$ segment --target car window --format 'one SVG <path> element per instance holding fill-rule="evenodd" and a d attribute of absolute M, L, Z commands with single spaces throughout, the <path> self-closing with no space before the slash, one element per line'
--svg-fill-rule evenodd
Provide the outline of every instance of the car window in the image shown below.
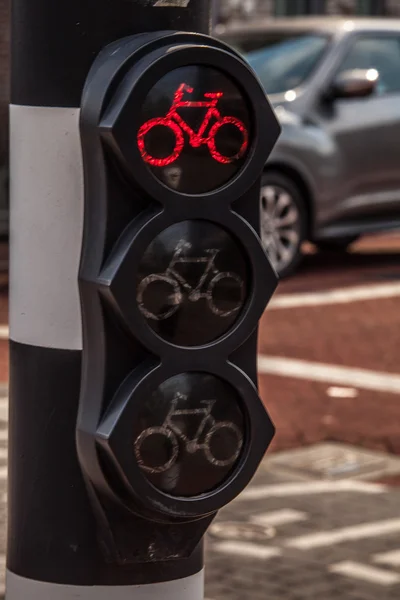
<path fill-rule="evenodd" d="M 349 70 L 358 69 L 374 69 L 378 71 L 379 77 L 377 89 L 377 93 L 382 94 L 393 92 L 400 91 L 400 36 L 391 36 L 379 37 L 365 36 L 355 40 L 349 52 L 340 67 L 339 73 Z"/>
<path fill-rule="evenodd" d="M 271 34 L 266 33 L 261 37 L 250 37 L 246 40 L 229 40 L 238 50 L 242 52 L 247 60 L 256 72 L 268 94 L 284 93 L 297 87 L 307 80 L 321 59 L 329 44 L 330 38 L 324 34 L 310 33 L 297 35 L 283 33 L 279 35 L 275 33 Z"/>

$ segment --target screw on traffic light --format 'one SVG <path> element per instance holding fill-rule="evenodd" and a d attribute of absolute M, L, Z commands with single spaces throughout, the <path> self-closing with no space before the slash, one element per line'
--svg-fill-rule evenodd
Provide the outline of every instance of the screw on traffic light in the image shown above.
<path fill-rule="evenodd" d="M 168 32 L 126 38 L 107 47 L 97 58 L 89 74 L 82 99 L 81 130 L 85 175 L 85 228 L 80 283 L 84 331 L 83 372 L 77 435 L 79 458 L 97 519 L 100 539 L 109 559 L 123 564 L 176 560 L 191 556 L 216 512 L 241 492 L 253 476 L 275 432 L 257 391 L 256 376 L 257 324 L 278 283 L 258 237 L 260 176 L 279 133 L 279 126 L 261 86 L 245 61 L 229 47 L 204 35 Z"/>

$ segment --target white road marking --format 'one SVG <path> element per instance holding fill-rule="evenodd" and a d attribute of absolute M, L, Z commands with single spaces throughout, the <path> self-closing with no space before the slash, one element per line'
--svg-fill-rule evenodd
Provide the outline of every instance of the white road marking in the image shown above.
<path fill-rule="evenodd" d="M 221 521 L 213 524 L 210 528 L 209 532 L 213 537 L 226 540 L 258 542 L 264 542 L 275 536 L 275 528 L 261 526 L 246 522 L 234 522 Z"/>
<path fill-rule="evenodd" d="M 380 564 L 389 565 L 395 567 L 400 567 L 400 550 L 396 550 L 387 552 L 373 555 L 373 562 Z"/>
<path fill-rule="evenodd" d="M 328 388 L 326 392 L 329 397 L 336 398 L 356 398 L 359 394 L 358 390 L 352 387 L 344 387 L 332 386 Z"/>
<path fill-rule="evenodd" d="M 278 548 L 243 542 L 226 541 L 213 545 L 213 550 L 221 553 L 233 555 L 242 556 L 249 558 L 267 559 L 279 556 L 283 552 Z"/>
<path fill-rule="evenodd" d="M 9 327 L 4 325 L 2 326 L 0 326 L 0 340 L 7 340 L 9 337 Z"/>
<path fill-rule="evenodd" d="M 0 429 L 0 441 L 7 441 L 8 439 L 8 429 Z"/>
<path fill-rule="evenodd" d="M 400 582 L 400 575 L 392 572 L 351 561 L 344 561 L 330 566 L 328 571 L 335 573 L 362 580 L 366 582 L 388 586 L 396 584 Z"/>
<path fill-rule="evenodd" d="M 368 494 L 379 494 L 384 493 L 387 489 L 386 485 L 354 480 L 341 480 L 337 481 L 309 481 L 294 483 L 288 483 L 259 486 L 254 486 L 243 492 L 238 498 L 238 500 L 257 500 L 272 497 L 282 497 L 299 496 L 328 493 L 347 492 L 356 492 Z"/>
<path fill-rule="evenodd" d="M 8 451 L 7 448 L 1 447 L 0 448 L 0 459 L 7 459 L 8 455 Z"/>
<path fill-rule="evenodd" d="M 263 513 L 250 517 L 250 521 L 255 524 L 263 526 L 277 526 L 304 521 L 308 519 L 308 515 L 306 513 L 295 510 L 289 509 L 283 509 L 279 510 L 273 511 Z"/>
<path fill-rule="evenodd" d="M 339 544 L 348 541 L 353 541 L 368 538 L 377 537 L 388 534 L 392 534 L 400 531 L 400 518 L 360 524 L 358 525 L 340 528 L 328 531 L 323 531 L 312 534 L 296 537 L 289 539 L 285 542 L 285 546 L 295 548 L 302 550 L 307 550 Z"/>
<path fill-rule="evenodd" d="M 345 288 L 340 288 L 311 293 L 284 294 L 278 295 L 272 299 L 268 306 L 268 310 L 291 308 L 296 308 L 334 304 L 339 304 L 384 298 L 388 298 L 400 296 L 400 283 L 386 283 L 388 284 L 358 286 Z"/>
<path fill-rule="evenodd" d="M 6 480 L 7 478 L 8 470 L 7 466 L 3 466 L 1 467 L 0 468 L 0 480 Z"/>
<path fill-rule="evenodd" d="M 396 393 L 400 393 L 400 375 L 357 368 L 341 366 L 303 360 L 259 355 L 258 360 L 258 369 L 261 374 L 270 374 L 289 377 L 311 381 L 318 381 L 351 386 L 381 392 Z"/>
<path fill-rule="evenodd" d="M 189 4 L 190 0 L 156 0 L 156 1 L 153 6 L 156 7 L 169 7 L 186 8 Z"/>

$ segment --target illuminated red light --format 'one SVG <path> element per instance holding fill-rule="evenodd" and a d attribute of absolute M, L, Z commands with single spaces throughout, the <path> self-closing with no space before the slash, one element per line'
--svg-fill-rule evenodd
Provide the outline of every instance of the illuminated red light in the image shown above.
<path fill-rule="evenodd" d="M 184 147 L 184 137 L 179 125 L 169 118 L 155 118 L 146 122 L 140 129 L 138 135 L 138 146 L 144 161 L 153 166 L 160 167 L 164 167 L 176 161 L 179 157 Z M 145 146 L 145 136 L 153 128 L 158 126 L 170 128 L 174 133 L 176 137 L 176 143 L 173 151 L 167 158 L 155 158 L 148 153 Z"/>
<path fill-rule="evenodd" d="M 219 163 L 228 164 L 241 158 L 247 150 L 248 144 L 248 132 L 243 122 L 236 118 L 231 116 L 222 117 L 217 107 L 219 100 L 224 96 L 224 92 L 208 92 L 203 95 L 208 100 L 196 101 L 182 101 L 185 93 L 193 93 L 194 89 L 183 82 L 175 92 L 172 104 L 166 116 L 151 119 L 142 125 L 138 132 L 137 141 L 139 150 L 144 161 L 152 166 L 163 167 L 170 165 L 178 159 L 184 148 L 185 144 L 184 131 L 188 136 L 189 143 L 194 149 L 207 144 L 212 158 Z M 171 154 L 164 158 L 158 158 L 151 155 L 146 149 L 145 136 L 155 127 L 168 127 L 175 136 L 175 145 Z M 216 146 L 216 135 L 224 125 L 230 125 L 237 128 L 242 135 L 243 141 L 239 151 L 233 156 L 226 156 L 220 153 Z M 176 111 L 181 108 L 209 108 L 198 131 L 195 132 Z M 213 118 L 217 120 L 206 135 L 206 131 Z"/>
<path fill-rule="evenodd" d="M 216 122 L 211 129 L 207 143 L 209 147 L 211 155 L 215 160 L 221 163 L 226 164 L 238 159 L 245 153 L 248 145 L 248 134 L 246 128 L 242 122 L 234 117 L 225 117 Z M 242 134 L 244 140 L 240 149 L 236 155 L 229 157 L 227 157 L 218 152 L 215 139 L 218 132 L 224 125 L 232 125 L 237 127 Z"/>

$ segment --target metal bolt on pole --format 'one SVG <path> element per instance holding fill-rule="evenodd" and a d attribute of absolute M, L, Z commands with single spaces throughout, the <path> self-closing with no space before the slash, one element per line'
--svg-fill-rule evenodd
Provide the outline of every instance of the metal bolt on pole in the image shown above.
<path fill-rule="evenodd" d="M 10 404 L 7 587 L 6 600 L 128 599 L 199 600 L 203 597 L 203 561 L 201 544 L 190 559 L 166 567 L 142 568 L 142 586 L 132 585 L 138 578 L 138 566 L 122 568 L 105 562 L 97 543 L 96 525 L 79 464 L 75 444 L 75 430 L 80 391 L 82 339 L 78 278 L 84 215 L 83 171 L 79 132 L 80 103 L 85 80 L 92 63 L 103 47 L 117 39 L 142 32 L 175 29 L 209 33 L 210 0 L 12 0 L 12 85 L 10 114 L 11 124 L 11 223 L 10 308 Z"/>

